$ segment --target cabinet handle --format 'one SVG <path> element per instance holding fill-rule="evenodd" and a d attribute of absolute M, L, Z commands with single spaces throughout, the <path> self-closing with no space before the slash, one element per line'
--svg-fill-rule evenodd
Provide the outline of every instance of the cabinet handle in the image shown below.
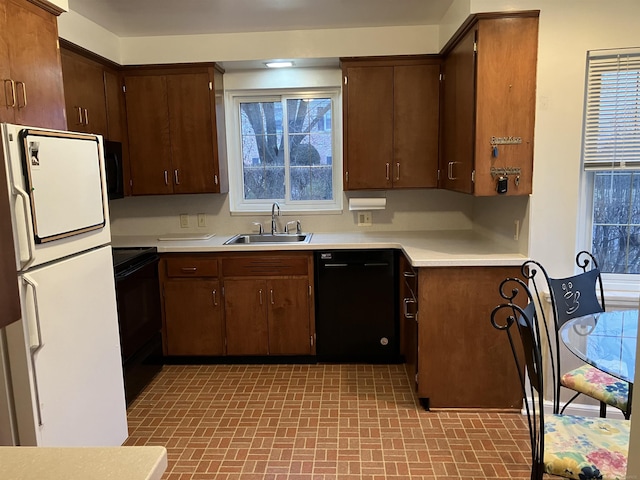
<path fill-rule="evenodd" d="M 5 79 L 4 81 L 5 95 L 6 93 L 6 86 L 8 82 L 11 88 L 11 103 L 6 106 L 14 108 L 16 105 L 15 83 L 15 81 L 11 79 Z"/>
<path fill-rule="evenodd" d="M 404 317 L 408 319 L 412 319 L 416 318 L 415 313 L 409 313 L 408 308 L 408 304 L 415 304 L 416 300 L 412 298 L 405 298 L 403 299 L 404 309 Z"/>
<path fill-rule="evenodd" d="M 397 172 L 396 177 L 396 181 L 399 181 L 400 179 L 400 164 L 398 161 L 396 164 Z"/>
<path fill-rule="evenodd" d="M 192 272 L 196 272 L 197 271 L 197 267 L 182 267 L 181 270 L 182 271 L 186 273 Z"/>
<path fill-rule="evenodd" d="M 274 296 L 273 289 L 270 289 L 270 296 L 271 304 L 274 305 Z"/>
<path fill-rule="evenodd" d="M 82 125 L 83 124 L 82 109 L 79 105 L 77 108 L 76 106 L 78 113 L 78 125 Z"/>
<path fill-rule="evenodd" d="M 403 277 L 406 278 L 415 278 L 416 276 L 416 274 L 412 272 L 406 271 L 404 272 L 403 273 Z"/>
<path fill-rule="evenodd" d="M 175 183 L 176 185 L 180 185 L 178 170 L 179 169 L 175 169 L 174 171 L 174 175 Z"/>
<path fill-rule="evenodd" d="M 262 289 L 259 289 L 259 304 L 262 305 L 263 305 L 263 300 Z"/>
<path fill-rule="evenodd" d="M 390 180 L 390 164 L 388 163 L 386 163 L 386 179 L 387 181 Z"/>
<path fill-rule="evenodd" d="M 164 170 L 164 177 L 165 185 L 169 186 L 168 185 L 168 171 L 166 170 Z"/>
<path fill-rule="evenodd" d="M 88 112 L 88 111 L 85 107 L 84 111 L 85 125 L 89 125 Z"/>
<path fill-rule="evenodd" d="M 22 96 L 23 102 L 22 107 L 19 102 L 17 106 L 20 110 L 20 108 L 25 108 L 27 105 L 27 96 L 26 87 L 25 83 L 21 81 L 17 81 L 16 83 L 15 81 L 16 87 L 16 88 L 21 85 L 22 87 Z"/>
<path fill-rule="evenodd" d="M 215 289 L 212 291 L 213 301 L 214 306 L 218 306 L 217 297 L 217 290 Z"/>
<path fill-rule="evenodd" d="M 453 174 L 453 166 L 455 162 L 448 162 L 448 179 L 451 180 L 457 180 L 457 177 L 454 177 Z"/>

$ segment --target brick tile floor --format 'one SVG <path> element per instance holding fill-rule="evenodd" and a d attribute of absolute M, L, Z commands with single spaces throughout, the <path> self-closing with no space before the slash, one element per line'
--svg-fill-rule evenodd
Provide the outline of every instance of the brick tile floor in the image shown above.
<path fill-rule="evenodd" d="M 126 445 L 164 445 L 168 451 L 169 465 L 163 480 L 334 480 L 529 479 L 529 439 L 524 417 L 517 414 L 481 412 L 426 412 L 419 406 L 409 384 L 403 365 L 320 364 L 311 365 L 167 365 L 128 409 L 129 434 Z"/>

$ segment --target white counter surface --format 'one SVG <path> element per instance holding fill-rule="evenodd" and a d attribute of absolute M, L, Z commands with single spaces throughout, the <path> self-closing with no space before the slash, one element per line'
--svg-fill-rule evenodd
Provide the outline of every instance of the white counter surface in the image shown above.
<path fill-rule="evenodd" d="M 145 447 L 4 447 L 0 447 L 0 479 L 5 480 L 154 480 L 160 480 L 167 467 L 167 450 L 161 446 L 149 446 Z"/>
<path fill-rule="evenodd" d="M 217 232 L 214 237 L 204 240 L 161 241 L 157 239 L 164 235 L 142 236 L 114 236 L 111 243 L 115 247 L 156 246 L 160 253 L 180 252 L 185 253 L 211 252 L 266 251 L 278 250 L 282 251 L 338 249 L 389 248 L 401 249 L 414 267 L 453 266 L 506 266 L 521 265 L 528 257 L 516 252 L 510 252 L 502 245 L 472 231 L 458 231 L 375 232 L 365 233 L 354 232 L 342 233 L 313 233 L 309 243 L 259 245 L 255 244 L 235 245 L 224 245 L 224 242 L 239 232 L 222 234 Z"/>

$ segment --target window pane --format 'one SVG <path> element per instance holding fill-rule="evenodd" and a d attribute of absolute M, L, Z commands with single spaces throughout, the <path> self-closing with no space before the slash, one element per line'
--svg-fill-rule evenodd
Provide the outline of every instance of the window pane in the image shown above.
<path fill-rule="evenodd" d="M 592 251 L 598 260 L 601 270 L 606 273 L 635 274 L 640 273 L 640 171 L 617 171 L 615 172 L 599 172 L 595 174 L 594 183 L 593 206 L 593 228 Z"/>
<path fill-rule="evenodd" d="M 331 110 L 331 100 L 327 98 L 319 99 L 287 99 L 289 150 L 291 167 L 290 172 L 291 200 L 305 201 L 310 200 L 333 200 L 332 142 L 330 114 Z M 326 118 L 329 114 L 328 129 Z"/>
<path fill-rule="evenodd" d="M 282 129 L 283 119 L 282 104 L 278 102 L 240 102 L 241 117 L 242 159 L 243 163 L 244 199 L 256 199 L 277 200 L 284 199 L 284 150 Z"/>

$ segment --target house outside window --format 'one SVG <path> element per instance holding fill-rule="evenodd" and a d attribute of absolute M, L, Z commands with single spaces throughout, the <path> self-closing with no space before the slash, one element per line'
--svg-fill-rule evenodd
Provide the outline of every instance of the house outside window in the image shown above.
<path fill-rule="evenodd" d="M 638 283 L 640 271 L 640 49 L 627 49 L 614 51 L 591 51 L 588 56 L 583 147 L 583 160 L 586 200 L 585 205 L 586 215 L 590 220 L 585 230 L 591 250 L 598 262 L 607 282 Z"/>
<path fill-rule="evenodd" d="M 284 211 L 341 211 L 342 167 L 339 161 L 341 148 L 338 133 L 341 129 L 330 121 L 337 117 L 335 110 L 338 105 L 339 89 L 312 92 L 258 92 L 254 95 L 247 92 L 240 92 L 232 96 L 234 122 L 233 143 L 230 147 L 230 203 L 232 213 L 270 211 L 272 203 L 277 201 Z"/>

